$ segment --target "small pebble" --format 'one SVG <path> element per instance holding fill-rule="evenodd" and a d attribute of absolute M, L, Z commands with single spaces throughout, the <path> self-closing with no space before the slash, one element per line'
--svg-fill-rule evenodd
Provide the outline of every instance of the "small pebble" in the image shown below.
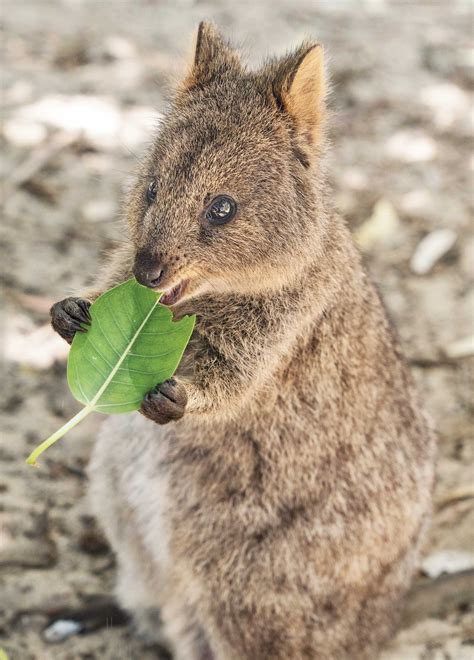
<path fill-rule="evenodd" d="M 43 631 L 43 637 L 46 642 L 51 643 L 59 643 L 74 635 L 79 634 L 82 630 L 82 624 L 76 621 L 70 620 L 57 620 Z"/>
<path fill-rule="evenodd" d="M 453 246 L 457 239 L 457 235 L 453 230 L 447 229 L 440 229 L 432 232 L 427 235 L 419 242 L 411 259 L 410 264 L 412 272 L 418 275 L 424 275 L 430 272 L 434 266 Z"/>
<path fill-rule="evenodd" d="M 441 129 L 447 129 L 464 120 L 469 121 L 470 109 L 470 102 L 468 94 L 459 86 L 450 82 L 444 82 L 423 88 L 420 94 L 420 99 L 424 105 L 428 107 L 432 114 L 433 120 L 437 127 Z"/>
<path fill-rule="evenodd" d="M 431 578 L 436 578 L 443 574 L 450 574 L 474 568 L 474 554 L 469 552 L 454 550 L 445 550 L 432 553 L 422 561 L 421 568 L 424 574 Z"/>
<path fill-rule="evenodd" d="M 2 133 L 4 137 L 9 143 L 19 147 L 28 148 L 35 147 L 42 143 L 47 138 L 47 129 L 40 123 L 27 120 L 13 118 L 4 122 Z"/>
<path fill-rule="evenodd" d="M 114 219 L 116 212 L 116 206 L 112 201 L 105 199 L 94 199 L 89 201 L 82 207 L 81 212 L 84 219 L 88 222 L 94 223 L 106 221 Z"/>
<path fill-rule="evenodd" d="M 418 130 L 402 130 L 392 135 L 389 139 L 386 145 L 386 152 L 393 159 L 408 163 L 428 162 L 434 159 L 437 153 L 437 146 L 432 137 Z"/>
<path fill-rule="evenodd" d="M 404 194 L 401 198 L 400 205 L 403 212 L 409 215 L 416 215 L 426 213 L 432 210 L 433 206 L 433 200 L 429 191 L 422 188 L 414 189 Z"/>
<path fill-rule="evenodd" d="M 13 104 L 15 105 L 25 103 L 30 101 L 34 93 L 34 89 L 32 84 L 25 80 L 17 79 L 10 88 L 3 90 L 3 101 L 7 104 Z"/>
<path fill-rule="evenodd" d="M 369 249 L 375 245 L 380 243 L 385 244 L 391 243 L 395 235 L 399 232 L 401 225 L 397 212 L 389 200 L 381 199 L 375 204 L 372 214 L 354 233 L 354 239 L 359 246 L 365 249 Z"/>
<path fill-rule="evenodd" d="M 467 357 L 474 355 L 474 334 L 451 343 L 444 348 L 444 352 L 447 357 L 454 359 L 458 358 Z"/>
<path fill-rule="evenodd" d="M 342 174 L 342 180 L 345 185 L 353 190 L 360 191 L 367 189 L 369 186 L 369 181 L 367 176 L 363 170 L 356 167 L 348 167 Z"/>
<path fill-rule="evenodd" d="M 118 60 L 126 59 L 136 57 L 137 53 L 135 46 L 128 40 L 118 35 L 109 35 L 104 38 L 103 46 L 105 55 L 111 59 Z"/>

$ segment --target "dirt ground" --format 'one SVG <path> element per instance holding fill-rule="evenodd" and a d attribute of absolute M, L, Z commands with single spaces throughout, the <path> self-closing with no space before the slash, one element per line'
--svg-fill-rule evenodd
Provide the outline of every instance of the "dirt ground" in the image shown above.
<path fill-rule="evenodd" d="M 201 18 L 213 18 L 227 34 L 240 42 L 254 65 L 264 53 L 283 51 L 309 33 L 327 46 L 333 83 L 331 176 L 338 205 L 353 229 L 393 317 L 439 435 L 439 456 L 433 525 L 420 574 L 407 605 L 403 628 L 383 656 L 384 660 L 447 660 L 474 658 L 473 585 L 474 561 L 473 407 L 472 403 L 474 238 L 470 228 L 473 168 L 470 93 L 473 87 L 472 6 L 469 2 L 395 3 L 376 0 L 310 2 L 306 0 L 236 3 L 213 0 L 179 0 L 173 3 L 142 0 L 3 0 L 1 11 L 3 57 L 1 82 L 4 213 L 2 248 L 3 332 L 4 340 L 0 493 L 0 644 L 12 659 L 143 659 L 159 657 L 159 651 L 145 647 L 128 626 L 108 627 L 54 644 L 46 642 L 43 632 L 52 611 L 77 606 L 112 593 L 115 562 L 87 510 L 85 469 L 100 417 L 89 418 L 45 456 L 38 470 L 25 466 L 24 459 L 32 448 L 79 409 L 65 385 L 66 346 L 48 328 L 48 306 L 89 283 L 100 264 L 104 250 L 120 237 L 120 202 L 141 153 L 164 106 L 166 79 L 179 72 L 193 30 Z M 419 241 L 436 230 L 446 230 L 425 241 Z"/>

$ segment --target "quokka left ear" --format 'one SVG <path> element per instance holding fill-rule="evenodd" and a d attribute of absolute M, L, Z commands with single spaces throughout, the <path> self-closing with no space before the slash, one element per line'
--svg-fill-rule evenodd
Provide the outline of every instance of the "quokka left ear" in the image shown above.
<path fill-rule="evenodd" d="M 309 145 L 317 145 L 322 139 L 326 106 L 325 102 L 326 92 L 326 82 L 323 47 L 318 44 L 304 44 L 300 49 L 286 57 L 277 64 L 272 84 L 272 94 L 275 102 L 280 110 L 286 112 L 294 119 L 299 136 Z"/>
<path fill-rule="evenodd" d="M 199 85 L 203 85 L 207 84 L 216 77 L 225 75 L 229 70 L 237 71 L 241 69 L 240 59 L 236 51 L 229 46 L 212 23 L 204 21 L 200 23 L 197 34 L 194 56 L 194 60 L 188 73 L 183 82 L 183 89 L 188 90 Z"/>

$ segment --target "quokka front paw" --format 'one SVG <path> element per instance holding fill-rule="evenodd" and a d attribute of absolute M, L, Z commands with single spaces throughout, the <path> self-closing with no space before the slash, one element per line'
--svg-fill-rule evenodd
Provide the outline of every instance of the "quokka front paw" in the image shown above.
<path fill-rule="evenodd" d="M 87 329 L 83 327 L 82 323 L 88 325 L 92 322 L 89 310 L 91 303 L 84 299 L 74 297 L 70 297 L 54 304 L 50 309 L 51 323 L 54 330 L 71 345 L 75 332 L 86 332 Z"/>
<path fill-rule="evenodd" d="M 146 395 L 141 405 L 140 412 L 153 421 L 161 425 L 166 424 L 171 421 L 175 421 L 181 418 L 184 414 L 187 402 L 187 394 L 184 386 L 173 378 L 157 386 Z"/>

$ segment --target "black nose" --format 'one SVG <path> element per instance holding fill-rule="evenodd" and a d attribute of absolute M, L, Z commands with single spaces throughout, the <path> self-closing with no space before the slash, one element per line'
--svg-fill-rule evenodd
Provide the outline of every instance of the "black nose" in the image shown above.
<path fill-rule="evenodd" d="M 134 270 L 135 277 L 140 284 L 153 288 L 157 287 L 163 279 L 165 274 L 165 270 L 161 268 L 157 268 L 157 269 L 149 271 L 141 271 Z"/>
<path fill-rule="evenodd" d="M 148 286 L 152 287 L 153 288 L 159 285 L 163 278 L 165 273 L 164 269 L 158 269 L 150 273 L 148 273 Z"/>
<path fill-rule="evenodd" d="M 145 253 L 138 253 L 136 257 L 133 272 L 136 279 L 140 284 L 152 288 L 156 288 L 164 278 L 166 271 L 166 267 L 161 263 L 157 263 L 157 259 Z"/>

